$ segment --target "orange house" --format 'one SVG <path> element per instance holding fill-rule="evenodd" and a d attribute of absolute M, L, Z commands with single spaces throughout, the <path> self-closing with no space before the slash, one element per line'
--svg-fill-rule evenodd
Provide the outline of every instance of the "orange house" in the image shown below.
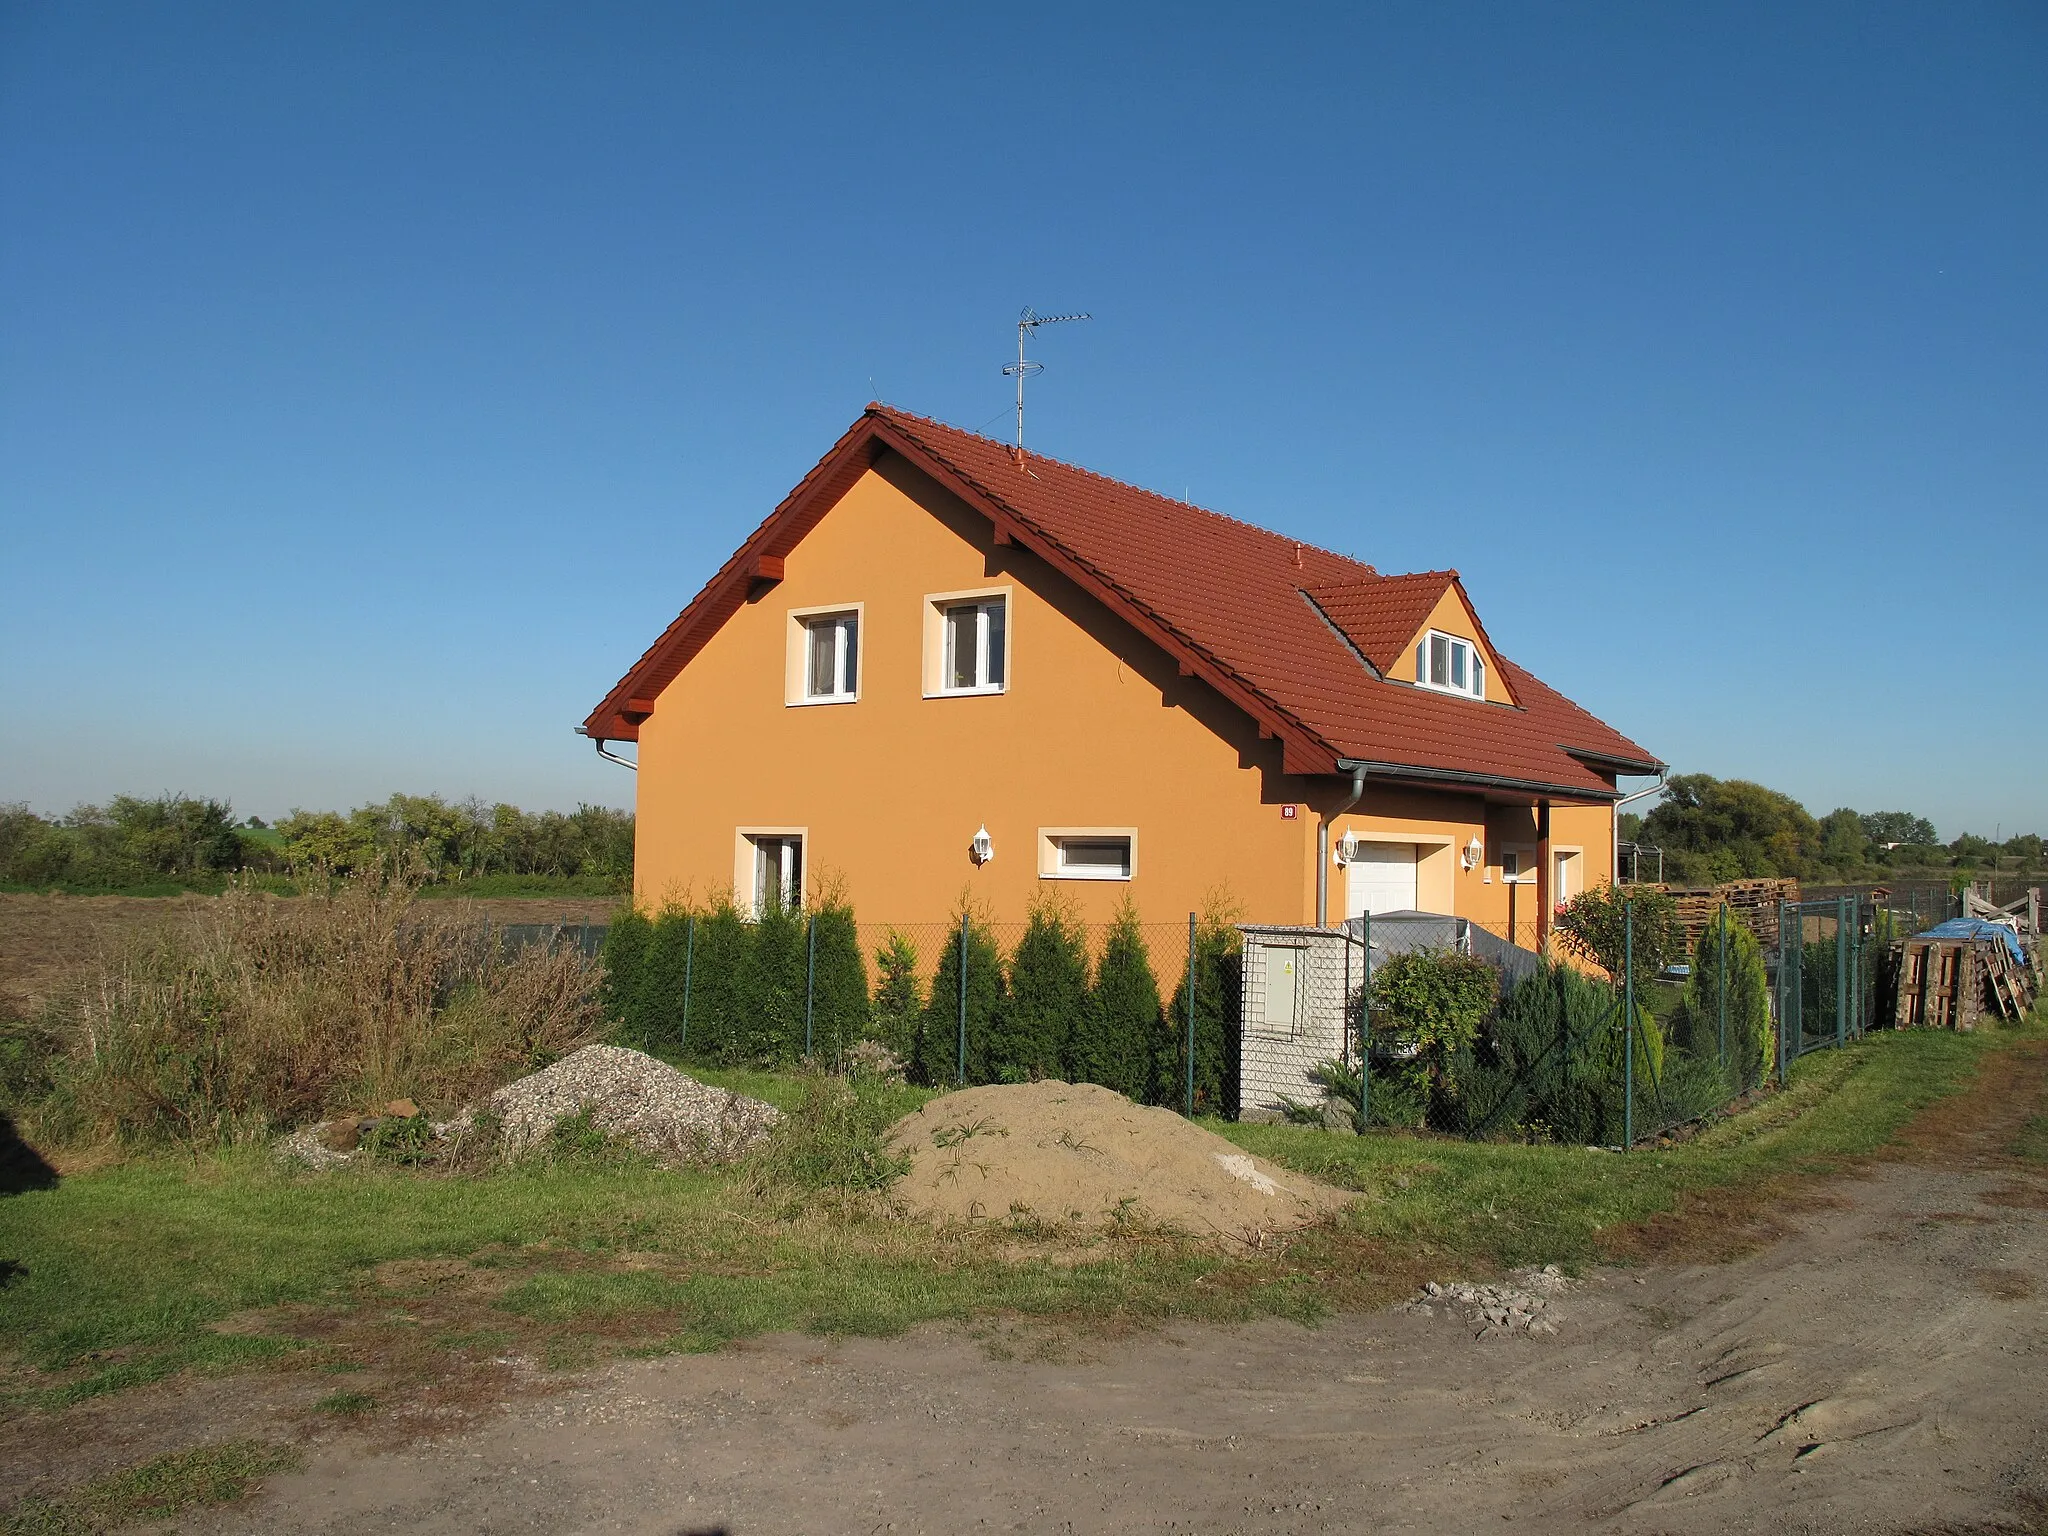
<path fill-rule="evenodd" d="M 1127 895 L 1147 921 L 1177 920 L 1221 891 L 1244 920 L 1301 925 L 1411 907 L 1463 916 L 1526 945 L 1542 943 L 1554 905 L 1612 876 L 1617 776 L 1662 772 L 1652 755 L 1516 666 L 1496 649 L 1454 570 L 1387 577 L 1361 562 L 964 431 L 872 404 L 598 705 L 580 729 L 597 743 L 638 743 L 636 889 L 649 902 L 730 892 L 743 907 L 802 898 L 826 870 L 838 875 L 864 921 L 944 921 L 966 890 L 994 921 L 1020 921 L 1038 894 L 1060 887 L 1089 921 L 1106 918 Z"/>

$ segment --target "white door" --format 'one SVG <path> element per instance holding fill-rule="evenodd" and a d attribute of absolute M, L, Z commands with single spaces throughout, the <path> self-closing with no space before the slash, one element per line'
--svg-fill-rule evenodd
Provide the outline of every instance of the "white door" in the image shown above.
<path fill-rule="evenodd" d="M 1368 912 L 1393 912 L 1417 908 L 1417 863 L 1414 843 L 1358 843 L 1353 860 L 1346 866 L 1346 915 L 1353 918 Z"/>
<path fill-rule="evenodd" d="M 1579 893 L 1578 858 L 1577 853 L 1556 853 L 1555 858 L 1552 897 L 1554 905 L 1563 905 Z"/>

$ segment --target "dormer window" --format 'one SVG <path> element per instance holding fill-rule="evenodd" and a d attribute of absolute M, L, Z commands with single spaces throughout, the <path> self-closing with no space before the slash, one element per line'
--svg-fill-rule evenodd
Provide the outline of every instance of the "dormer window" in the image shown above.
<path fill-rule="evenodd" d="M 1485 696 L 1485 665 L 1473 643 L 1465 639 L 1429 630 L 1417 646 L 1416 679 L 1419 686 L 1484 700 Z"/>

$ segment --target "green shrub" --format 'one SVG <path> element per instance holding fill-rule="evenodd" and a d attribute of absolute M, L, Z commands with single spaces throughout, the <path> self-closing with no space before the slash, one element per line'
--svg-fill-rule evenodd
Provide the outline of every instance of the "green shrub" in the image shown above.
<path fill-rule="evenodd" d="M 1197 927 L 1194 958 L 1195 1004 L 1194 1111 L 1198 1114 L 1233 1116 L 1238 1112 L 1237 1046 L 1241 1021 L 1242 959 L 1241 933 L 1220 909 L 1214 907 Z M 1167 1107 L 1183 1109 L 1186 1101 L 1188 980 L 1184 971 L 1155 1036 L 1153 1100 Z"/>
<path fill-rule="evenodd" d="M 958 1074 L 958 1045 L 962 947 L 960 917 L 956 914 L 950 939 L 942 951 L 926 1005 L 911 1074 L 914 1082 L 941 1087 L 954 1085 Z M 984 922 L 971 915 L 967 920 L 966 961 L 966 1082 L 989 1082 L 989 1044 L 1006 988 L 1003 959 Z"/>
<path fill-rule="evenodd" d="M 742 1014 L 735 1022 L 730 1059 L 736 1063 L 767 1066 L 789 1063 L 802 1055 L 806 931 L 804 915 L 796 908 L 770 903 L 753 921 L 744 963 Z"/>
<path fill-rule="evenodd" d="M 606 976 L 600 998 L 614 1038 L 625 1045 L 642 1046 L 637 1008 L 643 970 L 654 924 L 638 905 L 629 905 L 616 914 L 608 926 L 601 954 Z"/>
<path fill-rule="evenodd" d="M 893 928 L 875 953 L 876 977 L 870 1012 L 870 1027 L 874 1037 L 908 1065 L 918 1059 L 921 1017 L 925 1007 L 924 993 L 917 975 L 917 953 L 909 938 Z"/>
<path fill-rule="evenodd" d="M 681 1049 L 687 1057 L 707 1062 L 728 1064 L 745 1059 L 746 1015 L 749 998 L 747 971 L 751 946 L 751 929 L 729 898 L 722 897 L 698 917 L 687 1036 Z"/>
<path fill-rule="evenodd" d="M 1693 1055 L 1720 1061 L 1722 1028 L 1721 1001 L 1724 933 L 1725 941 L 1727 1071 L 1732 1090 L 1750 1089 L 1774 1068 L 1776 1045 L 1769 984 L 1761 943 L 1747 925 L 1735 920 L 1724 906 L 1715 922 L 1708 924 L 1691 954 L 1690 971 L 1674 1031 L 1677 1043 Z"/>
<path fill-rule="evenodd" d="M 812 947 L 806 962 L 812 965 L 811 1028 L 814 1061 L 839 1064 L 848 1048 L 868 1034 L 869 1022 L 868 988 L 852 907 L 835 897 L 824 900 L 812 910 L 807 941 Z"/>
<path fill-rule="evenodd" d="M 994 1019 L 989 1041 L 986 1072 L 992 1082 L 1023 1082 L 1061 1077 L 1073 1033 L 1086 1010 L 1089 984 L 1088 961 L 1083 934 L 1065 910 L 1050 899 L 1034 902 L 1025 932 L 1009 965 L 1009 986 Z"/>
<path fill-rule="evenodd" d="M 1102 956 L 1077 1027 L 1069 1040 L 1067 1070 L 1071 1081 L 1097 1083 L 1139 1100 L 1150 1090 L 1153 1073 L 1151 1053 L 1163 1029 L 1159 991 L 1135 908 L 1127 900 L 1120 906 L 1106 937 Z"/>
<path fill-rule="evenodd" d="M 1389 1088 L 1401 1090 L 1389 1102 L 1405 1096 L 1428 1106 L 1432 1115 L 1459 1096 L 1457 1069 L 1461 1053 L 1468 1053 L 1498 996 L 1499 972 L 1482 960 L 1441 949 L 1419 949 L 1393 955 L 1374 969 L 1370 985 L 1370 1015 L 1375 1059 L 1387 1055 Z"/>
<path fill-rule="evenodd" d="M 694 969 L 692 926 L 696 915 L 676 905 L 666 905 L 651 922 L 636 979 L 630 991 L 625 1033 L 632 1045 L 651 1052 L 672 1052 L 682 1049 L 682 1003 L 686 978 Z"/>
<path fill-rule="evenodd" d="M 1638 993 L 1643 995 L 1654 980 L 1683 950 L 1675 900 L 1666 893 L 1635 887 L 1602 886 L 1587 890 L 1571 900 L 1557 918 L 1557 931 L 1567 948 L 1599 965 L 1617 985 L 1622 980 L 1625 955 L 1632 952 Z M 1633 917 L 1632 944 L 1628 930 Z"/>

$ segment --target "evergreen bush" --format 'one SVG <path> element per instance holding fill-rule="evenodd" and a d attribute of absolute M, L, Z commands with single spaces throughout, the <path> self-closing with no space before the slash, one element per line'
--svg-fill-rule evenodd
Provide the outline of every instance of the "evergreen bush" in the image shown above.
<path fill-rule="evenodd" d="M 1086 1011 L 1089 987 L 1088 960 L 1083 933 L 1066 908 L 1053 899 L 1043 898 L 1033 903 L 1025 932 L 1009 965 L 1009 985 L 994 1018 L 988 1042 L 986 1072 L 990 1081 L 1014 1083 L 1060 1077 L 1068 1057 L 1071 1040 Z"/>
<path fill-rule="evenodd" d="M 803 1050 L 803 1016 L 806 982 L 806 920 L 798 909 L 777 903 L 767 905 L 752 923 L 744 966 L 742 1012 L 734 1033 L 731 1059 L 749 1064 L 776 1065 L 796 1060 Z"/>
<path fill-rule="evenodd" d="M 1141 1101 L 1149 1091 L 1154 1073 L 1152 1054 L 1163 1029 L 1159 991 L 1135 908 L 1126 899 L 1112 921 L 1083 1013 L 1069 1043 L 1067 1069 L 1070 1081 L 1096 1083 Z"/>
<path fill-rule="evenodd" d="M 948 942 L 941 954 L 923 1016 L 916 1058 L 911 1065 L 914 1082 L 946 1088 L 956 1083 L 960 1014 L 961 916 L 956 913 Z M 1002 954 L 984 922 L 971 914 L 967 919 L 966 965 L 966 1083 L 989 1083 L 989 1044 L 1006 987 Z"/>
<path fill-rule="evenodd" d="M 812 1020 L 813 1060 L 838 1066 L 846 1050 L 868 1034 L 869 1014 L 867 982 L 853 910 L 835 895 L 816 906 L 811 915 L 811 953 L 806 962 L 812 964 Z"/>
<path fill-rule="evenodd" d="M 655 1053 L 674 1052 L 681 1048 L 681 1012 L 686 970 L 690 968 L 689 952 L 691 912 L 671 904 L 662 908 L 652 921 L 627 1014 L 625 1034 L 637 1048 Z"/>
<path fill-rule="evenodd" d="M 1194 1105 L 1197 1115 L 1235 1116 L 1237 1109 L 1237 1047 L 1240 1035 L 1242 978 L 1241 936 L 1234 925 L 1214 909 L 1197 927 L 1195 946 L 1195 1012 Z M 1186 1097 L 1187 976 L 1183 969 L 1169 1008 L 1159 1023 L 1154 1052 L 1153 1101 L 1169 1108 L 1184 1109 Z"/>
<path fill-rule="evenodd" d="M 923 990 L 917 975 L 918 956 L 913 943 L 899 931 L 893 929 L 875 952 L 876 976 L 870 1011 L 871 1034 L 907 1065 L 918 1061 L 922 1018 L 926 1006 Z"/>
<path fill-rule="evenodd" d="M 752 943 L 750 927 L 728 896 L 721 896 L 703 913 L 698 914 L 687 1035 L 680 1048 L 689 1058 L 710 1063 L 731 1063 L 745 1059 Z"/>
<path fill-rule="evenodd" d="M 645 957 L 652 933 L 652 921 L 637 904 L 621 909 L 608 926 L 601 954 L 605 974 L 600 998 L 611 1035 L 618 1043 L 639 1047 L 635 1010 Z"/>
<path fill-rule="evenodd" d="M 1721 1046 L 1722 935 L 1725 931 L 1727 1075 L 1732 1089 L 1739 1091 L 1754 1087 L 1775 1065 L 1775 1032 L 1770 1009 L 1770 990 L 1762 947 L 1755 934 L 1724 907 L 1715 922 L 1709 923 L 1694 948 L 1679 1015 L 1674 1027 L 1675 1041 L 1695 1056 L 1720 1060 Z"/>

